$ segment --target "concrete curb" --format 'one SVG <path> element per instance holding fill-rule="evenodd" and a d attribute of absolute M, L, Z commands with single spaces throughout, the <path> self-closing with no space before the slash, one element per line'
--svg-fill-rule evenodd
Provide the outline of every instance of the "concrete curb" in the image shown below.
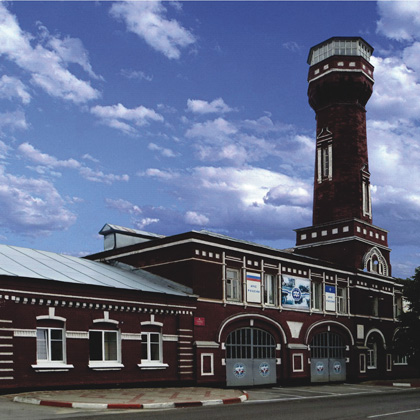
<path fill-rule="evenodd" d="M 223 404 L 227 405 L 229 404 L 242 403 L 248 399 L 248 394 L 243 391 L 243 395 L 239 397 L 223 399 L 198 401 L 174 402 L 153 403 L 141 404 L 133 404 L 115 403 L 111 404 L 101 403 L 91 403 L 71 402 L 43 400 L 27 397 L 17 396 L 13 398 L 14 402 L 38 405 L 58 407 L 101 410 L 102 409 L 154 409 L 177 408 L 208 406 Z"/>

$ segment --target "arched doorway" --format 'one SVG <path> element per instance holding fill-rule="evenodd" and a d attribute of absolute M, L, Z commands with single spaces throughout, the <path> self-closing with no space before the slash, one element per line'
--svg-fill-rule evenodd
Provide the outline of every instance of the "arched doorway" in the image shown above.
<path fill-rule="evenodd" d="M 345 353 L 346 347 L 343 338 L 335 332 L 327 331 L 315 335 L 312 340 L 310 345 L 311 355 L 311 382 L 338 382 L 345 381 L 346 377 L 346 364 Z"/>
<path fill-rule="evenodd" d="M 268 332 L 258 328 L 246 327 L 232 331 L 228 336 L 226 342 L 226 370 L 227 386 L 249 386 L 276 383 L 277 379 L 276 370 L 276 359 L 275 355 L 276 347 L 276 342 L 274 337 Z"/>

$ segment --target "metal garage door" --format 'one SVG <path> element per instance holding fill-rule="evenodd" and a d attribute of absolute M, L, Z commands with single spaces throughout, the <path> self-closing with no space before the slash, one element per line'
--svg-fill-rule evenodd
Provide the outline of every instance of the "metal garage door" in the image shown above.
<path fill-rule="evenodd" d="M 324 332 L 315 336 L 312 341 L 310 346 L 311 352 L 311 382 L 334 382 L 345 381 L 346 377 L 345 345 L 341 336 L 331 332 Z"/>
<path fill-rule="evenodd" d="M 276 383 L 277 379 L 276 372 L 276 360 L 275 356 L 276 344 L 274 337 L 269 333 L 263 330 L 254 328 L 243 328 L 234 331 L 229 334 L 226 343 L 226 373 L 228 386 L 251 386 L 255 385 Z"/>

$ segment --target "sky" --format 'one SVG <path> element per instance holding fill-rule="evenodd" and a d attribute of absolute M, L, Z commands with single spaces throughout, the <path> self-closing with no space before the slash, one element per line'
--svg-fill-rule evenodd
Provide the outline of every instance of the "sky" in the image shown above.
<path fill-rule="evenodd" d="M 394 277 L 412 277 L 420 259 L 420 2 L 248 1 L 125 2 L 1 1 L 0 14 L 0 243 L 80 256 L 103 250 L 103 237 L 98 233 L 106 222 L 165 235 L 204 229 L 282 249 L 295 246 L 295 228 L 311 226 L 315 144 L 315 116 L 307 101 L 307 56 L 311 47 L 333 36 L 361 36 L 374 48 L 375 90 L 367 106 L 368 146 L 372 188 L 373 224 L 388 230 Z"/>

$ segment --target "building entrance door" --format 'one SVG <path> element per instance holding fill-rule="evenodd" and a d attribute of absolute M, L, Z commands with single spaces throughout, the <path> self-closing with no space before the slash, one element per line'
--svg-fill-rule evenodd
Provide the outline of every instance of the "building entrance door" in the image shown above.
<path fill-rule="evenodd" d="M 346 375 L 345 346 L 341 336 L 331 332 L 324 332 L 315 336 L 312 341 L 310 346 L 311 352 L 311 382 L 338 382 L 345 381 Z"/>
<path fill-rule="evenodd" d="M 276 360 L 275 356 L 276 344 L 274 337 L 269 333 L 263 330 L 255 328 L 241 328 L 230 333 L 226 342 L 226 368 L 227 386 L 248 386 L 277 383 L 276 366 Z"/>

